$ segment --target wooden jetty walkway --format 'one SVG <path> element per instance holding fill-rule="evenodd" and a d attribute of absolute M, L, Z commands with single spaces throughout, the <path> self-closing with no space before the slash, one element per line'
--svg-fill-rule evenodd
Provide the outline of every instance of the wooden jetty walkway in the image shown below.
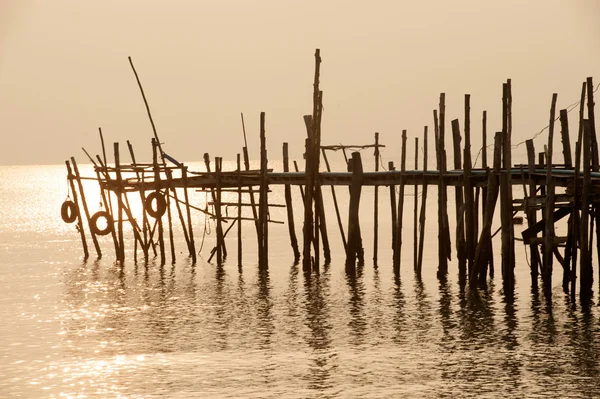
<path fill-rule="evenodd" d="M 70 193 L 61 210 L 64 222 L 77 224 L 85 256 L 89 256 L 87 237 L 91 238 L 98 258 L 103 255 L 97 236 L 111 235 L 117 262 L 125 262 L 125 223 L 133 236 L 135 262 L 140 251 L 145 260 L 156 256 L 164 266 L 170 248 L 171 261 L 175 263 L 174 224 L 179 221 L 191 261 L 196 263 L 197 249 L 192 226 L 195 214 L 200 211 L 215 222 L 216 242 L 209 259 L 221 264 L 227 256 L 226 236 L 237 225 L 237 263 L 242 266 L 242 221 L 252 221 L 257 235 L 259 268 L 268 269 L 269 223 L 283 223 L 270 219 L 269 207 L 285 207 L 293 258 L 297 262 L 301 261 L 305 272 L 318 272 L 321 264 L 328 264 L 331 260 L 326 214 L 323 197 L 330 191 L 345 252 L 346 271 L 352 275 L 365 261 L 359 214 L 362 187 L 374 186 L 373 263 L 378 264 L 379 188 L 388 190 L 392 220 L 393 271 L 398 279 L 400 273 L 402 244 L 405 190 L 408 185 L 422 194 L 414 199 L 413 248 L 413 270 L 419 277 L 422 272 L 428 186 L 437 187 L 438 256 L 437 277 L 446 279 L 454 245 L 461 285 L 482 286 L 500 268 L 504 290 L 509 293 L 514 289 L 515 240 L 528 247 L 532 287 L 541 279 L 546 296 L 551 296 L 553 266 L 558 263 L 563 271 L 562 288 L 575 299 L 578 279 L 580 299 L 589 300 L 592 294 L 594 257 L 600 260 L 600 169 L 594 111 L 594 87 L 592 77 L 583 82 L 580 101 L 570 108 L 556 112 L 557 94 L 552 97 L 544 151 L 536 152 L 532 139 L 526 140 L 527 163 L 514 165 L 512 159 L 512 88 L 510 80 L 503 84 L 502 127 L 493 136 L 493 143 L 487 144 L 487 111 L 483 112 L 481 123 L 482 147 L 475 159 L 481 158 L 481 167 L 476 169 L 472 160 L 470 96 L 465 94 L 463 120 L 451 120 L 453 164 L 449 167 L 446 146 L 445 94 L 440 95 L 439 108 L 433 111 L 433 133 L 436 167 L 430 167 L 428 156 L 429 129 L 426 125 L 421 137 L 415 137 L 414 169 L 407 165 L 407 131 L 402 131 L 401 160 L 399 167 L 389 162 L 386 170 L 379 170 L 382 160 L 379 134 L 375 133 L 374 144 L 325 146 L 321 144 L 322 92 L 319 87 L 321 57 L 318 49 L 315 55 L 315 67 L 312 114 L 304 117 L 307 134 L 305 142 L 304 170 L 300 170 L 296 161 L 292 172 L 287 143 L 282 143 L 283 171 L 269 170 L 265 128 L 265 113 L 260 114 L 260 163 L 258 169 L 251 169 L 243 121 L 245 145 L 237 156 L 237 168 L 223 171 L 223 158 L 204 155 L 206 172 L 193 172 L 163 151 L 141 83 L 130 58 L 131 66 L 139 85 L 153 130 L 151 163 L 137 163 L 132 145 L 127 141 L 130 163 L 122 162 L 120 143 L 113 144 L 114 163 L 109 165 L 101 129 L 102 156 L 86 154 L 94 166 L 94 176 L 83 177 L 73 156 L 66 163 Z M 102 210 L 91 215 L 81 181 L 95 180 L 100 186 Z M 298 186 L 302 196 L 303 225 L 301 240 L 296 235 L 291 189 Z M 327 155 L 331 151 L 343 151 L 348 170 L 332 172 Z M 189 190 L 202 190 L 210 196 L 209 207 L 201 208 L 190 203 Z M 284 186 L 285 204 L 269 204 L 269 186 Z M 559 124 L 563 159 L 553 160 L 553 146 L 556 120 Z M 360 150 L 373 149 L 375 171 L 364 171 Z M 448 195 L 454 191 L 455 232 L 450 233 Z M 492 248 L 492 239 L 499 231 L 501 242 L 501 258 L 498 266 Z M 347 218 L 342 220 L 338 198 L 349 191 Z M 515 237 L 514 224 L 525 220 L 527 226 L 519 237 Z M 497 206 L 500 210 L 501 225 L 496 232 L 492 223 Z M 561 236 L 556 233 L 555 224 L 566 217 L 566 229 Z M 134 200 L 141 204 L 142 218 L 136 218 L 132 212 Z M 575 126 L 569 123 L 569 111 L 579 110 Z M 516 185 L 522 193 L 522 198 L 515 198 L 512 191 Z M 252 217 L 243 217 L 243 207 L 251 208 Z M 225 206 L 237 209 L 235 216 L 224 212 Z M 423 158 L 419 159 L 419 138 L 423 149 Z M 235 201 L 224 201 L 223 194 Z M 575 140 L 574 152 L 571 146 L 572 136 Z"/>

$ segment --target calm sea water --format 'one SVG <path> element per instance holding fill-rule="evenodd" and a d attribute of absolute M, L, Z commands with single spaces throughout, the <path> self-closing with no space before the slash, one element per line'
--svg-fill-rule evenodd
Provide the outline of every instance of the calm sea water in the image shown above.
<path fill-rule="evenodd" d="M 342 246 L 333 211 L 327 212 L 333 260 L 320 274 L 307 277 L 294 264 L 286 225 L 270 225 L 270 272 L 261 275 L 257 272 L 255 234 L 251 223 L 244 224 L 244 265 L 238 270 L 234 234 L 228 239 L 229 259 L 222 268 L 206 262 L 214 241 L 213 230 L 208 228 L 199 262 L 193 266 L 185 254 L 183 237 L 176 233 L 177 262 L 161 268 L 155 261 L 134 264 L 131 245 L 124 268 L 114 265 L 110 237 L 100 241 L 106 256 L 96 262 L 90 241 L 91 259 L 84 263 L 79 236 L 73 225 L 65 225 L 60 218 L 60 206 L 68 192 L 65 166 L 0 166 L 0 397 L 47 398 L 257 397 L 290 398 L 404 397 L 408 398 L 467 397 L 600 397 L 599 331 L 598 308 L 572 307 L 560 288 L 560 270 L 555 275 L 554 299 L 551 307 L 540 294 L 531 291 L 524 247 L 517 243 L 516 299 L 505 299 L 498 276 L 486 290 L 461 292 L 456 280 L 457 266 L 451 262 L 448 283 L 440 283 L 435 277 L 437 254 L 435 190 L 430 188 L 423 281 L 414 280 L 412 270 L 412 196 L 406 196 L 401 280 L 395 283 L 391 268 L 389 190 L 380 189 L 380 225 L 379 268 L 372 267 L 372 188 L 365 188 L 361 208 L 366 264 L 356 279 L 346 277 Z M 199 245 L 206 225 L 203 216 L 195 214 L 194 234 Z M 87 184 L 92 211 L 97 211 L 97 187 Z M 347 204 L 346 189 L 338 189 L 345 221 Z M 286 220 L 284 209 L 273 209 L 273 220 Z M 205 194 L 195 193 L 191 201 L 204 207 Z M 281 190 L 273 187 L 273 202 L 283 203 Z M 297 231 L 301 231 L 301 207 L 296 205 Z M 91 174 L 89 166 L 81 165 L 83 173 Z M 329 188 L 323 189 L 330 201 Z"/>

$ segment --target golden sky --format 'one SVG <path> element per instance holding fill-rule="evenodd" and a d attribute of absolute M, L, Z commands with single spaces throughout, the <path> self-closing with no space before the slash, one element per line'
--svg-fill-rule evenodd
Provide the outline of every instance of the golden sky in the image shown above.
<path fill-rule="evenodd" d="M 280 159 L 282 142 L 289 141 L 292 158 L 301 159 L 305 134 L 302 116 L 312 112 L 312 80 L 315 48 L 320 48 L 323 60 L 321 82 L 324 93 L 322 144 L 365 144 L 373 142 L 373 132 L 380 132 L 384 159 L 399 159 L 401 129 L 408 129 L 410 146 L 426 125 L 433 126 L 432 110 L 437 107 L 439 92 L 446 92 L 448 128 L 452 118 L 463 120 L 463 95 L 471 94 L 473 148 L 481 144 L 481 111 L 488 110 L 488 143 L 500 126 L 502 83 L 511 77 L 513 86 L 513 143 L 528 138 L 548 124 L 551 95 L 557 91 L 559 110 L 578 100 L 584 78 L 591 76 L 600 84 L 600 1 L 559 1 L 551 0 L 507 1 L 285 1 L 132 1 L 0 0 L 0 164 L 58 164 L 74 154 L 81 164 L 87 160 L 80 147 L 95 154 L 100 152 L 97 128 L 102 126 L 110 150 L 113 142 L 130 140 L 142 160 L 150 158 L 151 129 L 127 56 L 132 56 L 145 88 L 165 151 L 181 161 L 201 160 L 204 152 L 233 161 L 243 145 L 239 112 L 245 115 L 251 157 L 258 158 L 258 114 L 265 110 L 269 159 Z M 536 150 L 541 150 L 547 137 L 545 133 L 536 140 Z M 569 114 L 575 127 L 576 112 Z"/>

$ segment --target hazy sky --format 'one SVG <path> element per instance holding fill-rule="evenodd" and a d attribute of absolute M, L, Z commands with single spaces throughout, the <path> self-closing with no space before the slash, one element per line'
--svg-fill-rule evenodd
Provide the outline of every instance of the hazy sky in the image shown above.
<path fill-rule="evenodd" d="M 102 127 L 111 152 L 113 141 L 132 142 L 141 159 L 149 159 L 152 133 L 127 56 L 133 58 L 145 88 L 165 151 L 181 161 L 200 160 L 204 152 L 233 161 L 243 145 L 239 112 L 244 112 L 252 158 L 258 158 L 258 114 L 265 110 L 269 159 L 280 159 L 282 143 L 288 140 L 293 158 L 300 159 L 305 133 L 302 115 L 312 113 L 313 50 L 320 47 L 323 59 L 321 80 L 324 93 L 322 144 L 365 144 L 373 142 L 373 132 L 380 131 L 384 159 L 398 159 L 401 129 L 407 129 L 412 147 L 414 134 L 421 136 L 424 125 L 432 126 L 432 110 L 437 107 L 439 92 L 447 93 L 447 127 L 453 118 L 463 118 L 463 95 L 471 93 L 473 147 L 479 146 L 481 111 L 487 108 L 489 137 L 500 128 L 502 82 L 511 77 L 513 84 L 514 122 L 513 143 L 530 137 L 548 123 L 551 94 L 557 91 L 559 108 L 564 108 L 579 98 L 582 80 L 591 75 L 600 84 L 600 1 L 479 1 L 287 1 L 283 0 L 255 1 L 52 1 L 0 0 L 0 164 L 58 164 L 74 154 L 81 164 L 86 160 L 82 147 L 95 154 L 100 152 L 97 128 Z M 547 137 L 544 133 L 535 143 L 539 151 Z M 570 114 L 573 125 L 577 112 Z"/>

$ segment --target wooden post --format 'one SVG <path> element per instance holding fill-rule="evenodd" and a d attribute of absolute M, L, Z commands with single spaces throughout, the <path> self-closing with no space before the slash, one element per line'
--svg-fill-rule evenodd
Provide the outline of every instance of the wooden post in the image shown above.
<path fill-rule="evenodd" d="M 177 191 L 173 184 L 172 170 L 166 167 L 165 172 L 167 180 L 167 183 L 171 189 L 172 194 L 176 207 L 178 216 L 181 224 L 184 237 L 188 249 L 188 253 L 192 256 L 193 251 L 187 229 L 182 210 L 181 211 L 180 201 L 178 197 Z M 167 194 L 169 192 L 167 189 Z"/>
<path fill-rule="evenodd" d="M 78 197 L 76 191 L 73 181 L 75 177 L 72 172 L 72 170 L 69 161 L 65 161 L 68 173 L 67 178 L 70 184 L 72 195 L 73 193 L 73 202 L 75 203 L 77 211 L 77 229 L 79 233 L 81 238 L 84 255 L 84 260 L 87 260 L 89 258 L 89 254 L 86 240 L 85 235 L 83 228 L 83 224 L 79 205 L 78 201 Z"/>
<path fill-rule="evenodd" d="M 288 227 L 290 238 L 290 240 L 294 255 L 294 263 L 298 262 L 300 258 L 300 253 L 298 247 L 298 242 L 296 237 L 294 221 L 293 208 L 292 198 L 291 193 L 291 188 L 290 184 L 285 184 L 284 189 L 284 194 L 285 198 L 288 222 Z M 289 172 L 288 142 L 283 142 L 283 166 L 284 172 Z"/>
<path fill-rule="evenodd" d="M 476 248 L 475 253 L 473 269 L 473 273 L 470 277 L 470 286 L 478 284 L 485 285 L 487 277 L 487 267 L 488 263 L 487 259 L 492 251 L 491 240 L 491 228 L 498 195 L 498 175 L 501 169 L 502 141 L 503 135 L 502 131 L 495 134 L 494 147 L 494 153 L 493 170 L 488 172 L 488 192 L 486 198 L 485 213 L 482 228 L 481 235 Z"/>
<path fill-rule="evenodd" d="M 186 208 L 186 213 L 187 221 L 189 232 L 189 249 L 192 260 L 192 264 L 196 264 L 197 259 L 194 239 L 190 205 L 189 198 L 188 190 L 187 167 L 182 165 L 181 170 L 184 189 L 184 197 Z"/>
<path fill-rule="evenodd" d="M 483 111 L 482 122 L 482 169 L 488 169 L 487 156 L 487 111 Z M 489 251 L 486 261 L 489 265 L 489 274 L 492 279 L 494 276 L 494 255 L 493 251 Z M 487 202 L 487 194 L 488 190 L 486 185 L 482 190 L 482 225 L 485 214 L 485 205 Z M 492 248 L 491 238 L 490 236 L 489 248 Z"/>
<path fill-rule="evenodd" d="M 259 251 L 259 270 L 267 270 L 268 268 L 268 196 L 267 168 L 268 166 L 266 145 L 265 124 L 265 113 L 261 111 L 260 118 L 260 145 L 261 150 L 260 185 L 259 210 L 259 218 L 261 229 Z"/>
<path fill-rule="evenodd" d="M 258 237 L 260 233 L 259 232 L 260 228 L 258 227 L 260 226 L 258 218 L 258 212 L 254 195 L 254 191 L 252 186 L 248 186 L 249 193 L 249 197 L 251 205 L 252 213 L 256 230 L 257 236 Z M 246 172 L 250 170 L 249 157 L 247 146 L 243 147 L 243 153 L 245 168 Z"/>
<path fill-rule="evenodd" d="M 529 184 L 529 198 L 534 199 L 537 191 L 535 182 L 533 175 L 535 172 L 535 153 L 533 139 L 526 140 L 528 162 Z M 539 257 L 538 246 L 534 243 L 529 243 L 530 253 L 530 258 L 531 278 L 532 288 L 537 289 L 539 262 Z M 530 228 L 536 224 L 537 220 L 536 209 L 527 209 L 527 217 L 528 227 Z M 524 201 L 528 201 L 527 197 Z"/>
<path fill-rule="evenodd" d="M 73 169 L 81 197 L 81 200 L 85 215 L 88 226 L 91 226 L 91 219 L 85 196 L 84 190 L 77 164 L 74 157 L 70 157 Z M 99 260 L 103 256 L 96 236 L 90 227 L 90 234 Z M 83 228 L 83 225 L 80 227 Z"/>
<path fill-rule="evenodd" d="M 158 146 L 157 141 L 154 137 L 152 140 L 153 154 L 153 168 L 154 172 L 155 192 L 160 194 L 160 168 L 158 162 Z M 164 233 L 163 228 L 162 217 L 157 217 L 158 231 L 158 236 L 160 255 L 160 265 L 164 266 L 166 262 L 164 240 Z"/>
<path fill-rule="evenodd" d="M 470 277 L 473 272 L 473 265 L 475 253 L 475 249 L 477 244 L 477 231 L 476 226 L 477 213 L 475 212 L 476 204 L 473 191 L 472 174 L 471 146 L 470 135 L 470 94 L 465 94 L 465 136 L 464 159 L 464 187 L 465 193 L 464 197 L 465 201 L 465 224 L 466 244 L 467 266 L 468 276 Z"/>
<path fill-rule="evenodd" d="M 221 208 L 222 198 L 221 184 L 222 158 L 219 157 L 215 157 L 215 180 L 214 203 L 216 222 L 217 241 L 216 243 L 217 265 L 222 265 L 223 261 L 223 251 L 222 251 L 224 244 L 223 245 L 224 238 L 222 228 L 222 212 Z"/>
<path fill-rule="evenodd" d="M 374 267 L 377 267 L 378 247 L 378 187 L 376 184 L 374 187 L 374 229 L 373 256 L 373 261 Z M 375 172 L 379 172 L 379 134 L 377 131 L 375 134 L 375 150 L 374 152 Z"/>
<path fill-rule="evenodd" d="M 357 253 L 361 252 L 360 245 L 360 233 L 359 214 L 360 198 L 362 187 L 362 175 L 363 171 L 361 157 L 359 152 L 352 152 L 352 178 L 349 209 L 348 230 L 348 240 L 346 254 L 346 272 L 353 274 L 356 272 L 356 265 Z"/>
<path fill-rule="evenodd" d="M 439 261 L 437 277 L 441 279 L 446 279 L 448 268 L 447 260 L 451 259 L 451 247 L 449 227 L 448 223 L 447 204 L 447 192 L 445 176 L 446 170 L 445 133 L 445 93 L 441 93 L 439 107 L 439 125 L 436 117 L 434 121 L 436 128 L 436 134 L 438 137 L 437 142 L 438 146 L 437 148 L 439 163 L 438 208 L 439 249 L 438 259 Z M 434 113 L 434 117 L 438 114 Z"/>
<path fill-rule="evenodd" d="M 120 251 L 117 237 L 116 232 L 114 226 L 114 215 L 113 211 L 112 202 L 110 199 L 110 192 L 107 194 L 102 186 L 100 172 L 101 171 L 108 185 L 110 178 L 106 165 L 97 154 L 97 159 L 100 167 L 95 168 L 100 190 L 103 205 L 105 209 L 110 215 L 113 221 L 113 225 L 110 230 L 113 243 L 115 251 L 115 255 L 117 258 Z"/>
<path fill-rule="evenodd" d="M 145 208 L 144 204 L 146 199 L 144 190 L 140 189 L 139 191 L 142 208 L 142 230 L 143 244 L 142 244 L 145 260 L 146 263 L 148 260 L 148 251 L 151 244 L 155 253 L 154 243 L 151 238 L 151 236 L 149 241 L 148 233 L 149 227 L 148 215 Z M 137 165 L 134 151 L 132 146 L 129 140 L 127 140 L 127 144 L 130 155 L 133 165 L 136 169 L 136 175 L 139 181 L 143 184 L 145 180 L 145 173 L 142 169 L 141 174 L 137 171 Z"/>
<path fill-rule="evenodd" d="M 397 233 L 396 229 L 397 221 L 397 206 L 395 186 L 396 185 L 390 184 L 389 188 L 390 190 L 390 198 L 391 212 L 392 226 L 391 230 L 392 236 L 392 244 L 393 260 L 396 256 L 397 247 L 396 249 L 397 243 L 397 239 L 396 235 Z M 388 171 L 394 171 L 395 167 L 393 161 L 388 162 Z"/>
<path fill-rule="evenodd" d="M 459 282 L 464 283 L 467 277 L 467 255 L 465 242 L 464 221 L 464 216 L 463 187 L 458 184 L 455 188 L 455 200 L 456 222 L 456 245 L 459 274 Z M 459 123 L 459 119 L 455 119 L 451 122 L 453 138 L 454 162 L 454 168 L 457 170 L 461 170 L 461 139 Z"/>
<path fill-rule="evenodd" d="M 544 263 L 543 267 L 544 273 L 544 291 L 548 299 L 551 298 L 553 262 L 554 242 L 554 199 L 555 195 L 554 190 L 554 182 L 552 178 L 552 166 L 553 144 L 554 124 L 557 95 L 555 92 L 552 97 L 552 101 L 550 115 L 548 143 L 546 158 L 546 186 L 547 194 L 545 206 Z"/>
<path fill-rule="evenodd" d="M 116 173 L 116 177 L 118 188 L 117 190 L 118 208 L 117 232 L 119 245 L 120 250 L 117 259 L 122 266 L 125 258 L 124 249 L 123 224 L 123 202 L 122 197 L 124 194 L 122 188 L 123 187 L 120 166 L 119 143 L 115 142 L 114 145 L 115 169 Z"/>
<path fill-rule="evenodd" d="M 413 265 L 415 271 L 417 269 L 418 255 L 418 184 L 415 184 L 413 189 L 414 197 L 413 228 Z M 418 155 L 419 144 L 418 135 L 415 139 L 415 171 L 419 170 L 418 169 Z"/>
<path fill-rule="evenodd" d="M 511 154 L 511 109 L 512 103 L 510 78 L 503 86 L 503 120 L 502 124 L 503 140 L 503 172 L 501 178 L 501 187 L 500 191 L 501 207 L 502 235 L 502 271 L 504 288 L 512 291 L 514 287 L 514 267 L 515 263 L 514 254 L 514 230 L 512 222 L 512 184 L 511 171 L 512 167 Z"/>
<path fill-rule="evenodd" d="M 308 137 L 305 142 L 305 165 L 306 182 L 304 200 L 304 214 L 303 237 L 303 272 L 309 272 L 312 270 L 311 259 L 311 246 L 313 239 L 313 204 L 314 182 L 312 170 L 313 166 L 312 161 L 311 141 Z"/>
<path fill-rule="evenodd" d="M 424 147 L 423 162 L 423 184 L 421 204 L 420 214 L 419 221 L 419 247 L 417 267 L 415 274 L 419 277 L 421 277 L 423 256 L 426 215 L 427 191 L 427 180 L 424 176 L 427 174 L 427 170 L 428 138 L 428 128 L 426 125 L 424 128 L 424 138 L 423 143 Z"/>
<path fill-rule="evenodd" d="M 405 181 L 404 175 L 406 170 L 406 143 L 407 139 L 406 130 L 402 130 L 401 164 L 401 175 L 399 185 L 399 191 L 398 206 L 396 226 L 397 251 L 395 253 L 395 258 L 393 263 L 394 269 L 394 275 L 398 278 L 400 271 L 401 258 L 402 236 L 403 213 L 404 201 L 405 185 L 404 181 Z"/>
<path fill-rule="evenodd" d="M 227 252 L 222 229 L 216 229 L 216 236 L 217 234 L 216 241 L 217 245 L 222 245 L 222 253 L 225 258 L 227 256 Z M 204 160 L 207 173 L 211 173 L 210 161 L 210 157 L 208 153 L 204 153 Z M 217 203 L 216 193 L 216 189 L 212 188 L 210 190 L 213 203 Z M 249 191 L 251 192 L 251 196 L 253 196 L 252 189 L 250 186 Z M 249 169 L 249 162 L 246 167 Z M 215 177 L 216 179 L 216 174 Z"/>
<path fill-rule="evenodd" d="M 241 268 L 242 266 L 242 255 L 243 251 L 242 236 L 242 187 L 241 162 L 241 158 L 239 152 L 237 155 L 237 168 L 238 190 L 238 203 L 237 205 L 238 209 L 237 217 L 238 227 L 237 231 L 238 249 L 238 267 Z"/>
<path fill-rule="evenodd" d="M 581 205 L 580 190 L 580 182 L 581 152 L 582 141 L 578 140 L 576 143 L 575 176 L 574 183 L 574 195 L 572 211 L 573 219 L 573 223 L 570 230 L 570 234 L 573 236 L 572 255 L 572 264 L 570 278 L 570 296 L 573 303 L 575 300 L 576 291 L 577 265 L 578 237 L 580 233 L 579 210 Z M 581 125 L 583 128 L 583 121 L 581 121 Z"/>
<path fill-rule="evenodd" d="M 315 260 L 314 264 L 318 269 L 319 261 L 319 255 L 318 251 L 319 245 L 319 235 L 321 236 L 323 247 L 324 259 L 326 264 L 330 264 L 331 258 L 330 249 L 326 224 L 323 199 L 319 175 L 318 171 L 320 166 L 319 158 L 321 153 L 320 144 L 320 137 L 315 139 L 315 144 L 312 152 L 314 155 L 313 161 L 314 191 L 313 195 L 315 211 L 314 220 L 314 238 Z M 311 138 L 313 131 L 312 115 L 305 115 L 304 118 L 308 138 Z"/>
<path fill-rule="evenodd" d="M 591 184 L 591 163 L 592 142 L 590 120 L 584 120 L 583 147 L 583 178 L 581 202 L 582 206 L 580 226 L 580 238 L 579 242 L 580 248 L 580 298 L 582 302 L 587 302 L 591 296 L 592 290 L 592 267 L 590 259 L 590 250 L 588 240 L 589 213 Z"/>
<path fill-rule="evenodd" d="M 568 118 L 568 110 L 564 109 L 560 111 L 561 134 L 561 138 L 563 149 L 564 164 L 567 168 L 571 168 L 573 165 L 571 154 L 571 147 L 569 135 Z"/>

